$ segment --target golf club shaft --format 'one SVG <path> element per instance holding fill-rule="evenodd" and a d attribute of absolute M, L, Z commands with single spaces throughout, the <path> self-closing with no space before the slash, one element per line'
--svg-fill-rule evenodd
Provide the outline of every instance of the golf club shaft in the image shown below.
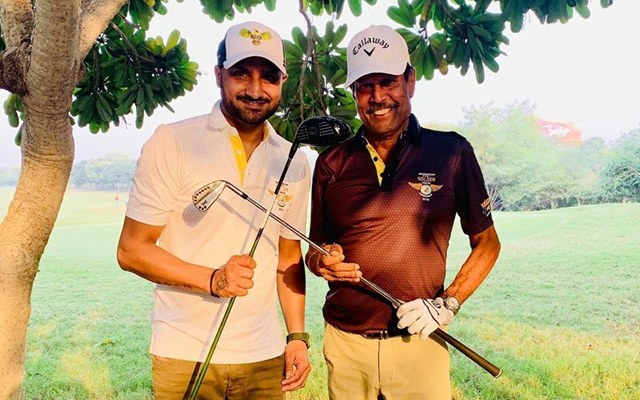
<path fill-rule="evenodd" d="M 200 366 L 199 372 L 196 380 L 189 396 L 188 400 L 195 400 L 199 391 L 201 385 L 204 378 L 214 352 L 215 348 L 216 348 L 222 333 L 222 329 L 219 328 L 215 336 L 205 360 Z M 224 314 L 222 318 L 220 327 L 223 327 L 225 325 L 236 298 L 235 296 L 231 297 Z"/>
<path fill-rule="evenodd" d="M 263 222 L 255 238 L 251 249 L 249 253 L 249 257 L 253 257 L 259 241 L 263 233 L 268 221 L 270 215 L 272 215 L 272 211 L 277 201 L 278 196 L 283 182 L 285 177 L 293 158 L 298 147 L 298 143 L 294 141 L 291 146 L 288 157 L 280 177 L 277 182 L 272 201 L 268 210 L 265 215 Z"/>
<path fill-rule="evenodd" d="M 490 362 L 455 338 L 439 328 L 434 331 L 435 335 L 455 348 L 488 372 L 497 379 L 501 374 L 501 369 Z M 329 255 L 328 251 L 314 242 L 273 213 L 266 214 L 291 231 L 302 240 L 324 255 Z M 391 303 L 396 309 L 404 303 L 399 300 L 380 287 L 376 284 L 361 276 L 360 281 L 376 293 L 380 295 Z M 259 209 L 266 213 L 267 209 L 250 197 L 244 192 L 231 183 L 227 182 L 225 187 L 228 187 L 235 193 L 252 204 Z"/>
<path fill-rule="evenodd" d="M 201 366 L 189 400 L 195 399 L 203 381 L 211 359 L 216 348 L 233 306 L 236 298 L 235 296 L 230 299 L 224 314 L 208 353 L 205 362 Z M 257 248 L 258 243 L 260 240 L 276 202 L 283 182 L 294 155 L 298 147 L 298 143 L 294 142 L 291 147 L 285 166 L 277 183 L 269 210 L 265 210 L 265 217 L 257 233 L 249 253 L 249 257 L 253 257 Z"/>

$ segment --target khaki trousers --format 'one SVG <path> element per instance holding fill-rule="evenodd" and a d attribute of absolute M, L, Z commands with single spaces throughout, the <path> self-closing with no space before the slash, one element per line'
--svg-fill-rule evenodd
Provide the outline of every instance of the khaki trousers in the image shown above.
<path fill-rule="evenodd" d="M 277 400 L 284 400 L 284 392 L 280 389 L 284 371 L 284 355 L 272 359 L 259 362 L 244 364 L 210 364 L 198 393 L 197 399 L 210 400 Z M 195 362 L 162 357 L 152 355 L 152 375 L 154 396 L 155 400 L 179 400 L 188 397 L 191 392 L 191 387 L 197 376 L 197 371 L 194 375 Z"/>
<path fill-rule="evenodd" d="M 429 340 L 423 341 L 417 335 L 398 337 L 387 339 L 368 339 L 356 334 L 347 333 L 336 328 L 329 324 L 325 324 L 325 329 L 323 349 L 328 371 L 329 399 L 334 400 L 451 400 L 451 391 L 449 371 L 450 363 L 448 350 L 445 343 L 432 335 Z"/>

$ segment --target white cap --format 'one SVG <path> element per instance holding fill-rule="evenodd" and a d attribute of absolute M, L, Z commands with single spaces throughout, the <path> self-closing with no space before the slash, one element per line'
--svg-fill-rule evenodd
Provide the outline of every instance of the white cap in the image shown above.
<path fill-rule="evenodd" d="M 351 39 L 347 48 L 347 79 L 345 85 L 348 87 L 358 79 L 366 75 L 373 73 L 384 73 L 392 75 L 401 75 L 405 71 L 407 64 L 411 64 L 407 45 L 403 37 L 389 26 L 383 25 L 372 25 L 357 34 Z"/>
<path fill-rule="evenodd" d="M 218 50 L 218 65 L 222 64 L 223 68 L 229 68 L 242 60 L 251 57 L 261 57 L 271 62 L 284 73 L 286 73 L 283 44 L 281 38 L 275 31 L 268 27 L 257 22 L 245 22 L 231 27 L 228 29 L 223 42 Z"/>

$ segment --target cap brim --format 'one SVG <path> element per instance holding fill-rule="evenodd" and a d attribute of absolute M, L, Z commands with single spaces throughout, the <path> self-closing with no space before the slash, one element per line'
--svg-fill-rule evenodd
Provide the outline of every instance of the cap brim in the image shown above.
<path fill-rule="evenodd" d="M 349 72 L 345 83 L 345 87 L 349 87 L 357 80 L 366 75 L 377 73 L 389 74 L 394 76 L 401 75 L 406 70 L 407 63 L 401 64 L 397 61 L 382 62 L 372 63 L 363 65 Z"/>
<path fill-rule="evenodd" d="M 228 69 L 237 63 L 247 58 L 254 57 L 258 57 L 263 58 L 269 61 L 280 70 L 283 74 L 287 73 L 285 66 L 281 64 L 282 60 L 277 60 L 268 53 L 259 51 L 251 50 L 253 51 L 235 54 L 223 62 L 224 69 Z"/>

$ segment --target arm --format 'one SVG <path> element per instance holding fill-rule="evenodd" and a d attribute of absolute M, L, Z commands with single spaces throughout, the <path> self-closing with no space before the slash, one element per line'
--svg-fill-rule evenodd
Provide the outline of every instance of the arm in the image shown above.
<path fill-rule="evenodd" d="M 304 268 L 299 240 L 284 239 L 282 236 L 279 240 L 279 258 L 277 276 L 277 287 L 279 300 L 288 333 L 304 332 L 305 320 L 305 279 Z M 311 369 L 308 359 L 307 345 L 301 340 L 293 340 L 285 347 L 285 378 L 282 382 L 283 391 L 295 390 L 304 386 L 307 377 Z"/>
<path fill-rule="evenodd" d="M 357 264 L 351 263 L 342 263 L 345 258 L 342 247 L 338 244 L 333 244 L 321 246 L 331 254 L 325 255 L 311 246 L 305 257 L 307 267 L 314 275 L 322 277 L 329 282 L 334 281 L 345 281 L 355 283 L 359 282 L 362 275 Z M 324 225 L 327 219 L 324 213 L 324 208 L 325 202 L 324 195 L 325 189 L 333 173 L 326 167 L 321 158 L 318 158 L 314 171 L 313 181 L 311 195 L 311 208 L 310 239 L 317 243 L 321 243 L 333 240 L 327 237 Z"/>
<path fill-rule="evenodd" d="M 443 299 L 449 296 L 455 296 L 460 303 L 464 302 L 480 285 L 489 273 L 496 261 L 500 250 L 500 243 L 495 229 L 493 225 L 481 232 L 469 236 L 472 251 L 451 284 L 440 297 L 433 299 L 418 299 L 405 303 L 397 309 L 398 328 L 407 328 L 410 333 L 419 334 L 421 339 L 426 340 L 432 332 L 442 325 L 448 325 L 454 318 L 454 312 L 445 307 Z"/>
<path fill-rule="evenodd" d="M 145 224 L 126 217 L 124 223 L 117 249 L 117 260 L 122 269 L 136 274 L 152 282 L 178 287 L 198 293 L 211 293 L 212 283 L 215 294 L 222 297 L 230 297 L 236 295 L 246 295 L 253 284 L 252 279 L 255 262 L 247 256 L 232 256 L 226 264 L 216 271 L 211 282 L 212 269 L 208 267 L 187 263 L 158 246 L 156 242 L 165 227 Z"/>
<path fill-rule="evenodd" d="M 498 257 L 501 245 L 496 230 L 492 224 L 490 227 L 479 233 L 469 236 L 470 244 L 472 250 L 469 256 L 463 264 L 460 270 L 450 285 L 444 292 L 442 297 L 453 296 L 457 298 L 461 304 L 468 299 L 471 295 L 481 284 L 490 272 Z"/>

